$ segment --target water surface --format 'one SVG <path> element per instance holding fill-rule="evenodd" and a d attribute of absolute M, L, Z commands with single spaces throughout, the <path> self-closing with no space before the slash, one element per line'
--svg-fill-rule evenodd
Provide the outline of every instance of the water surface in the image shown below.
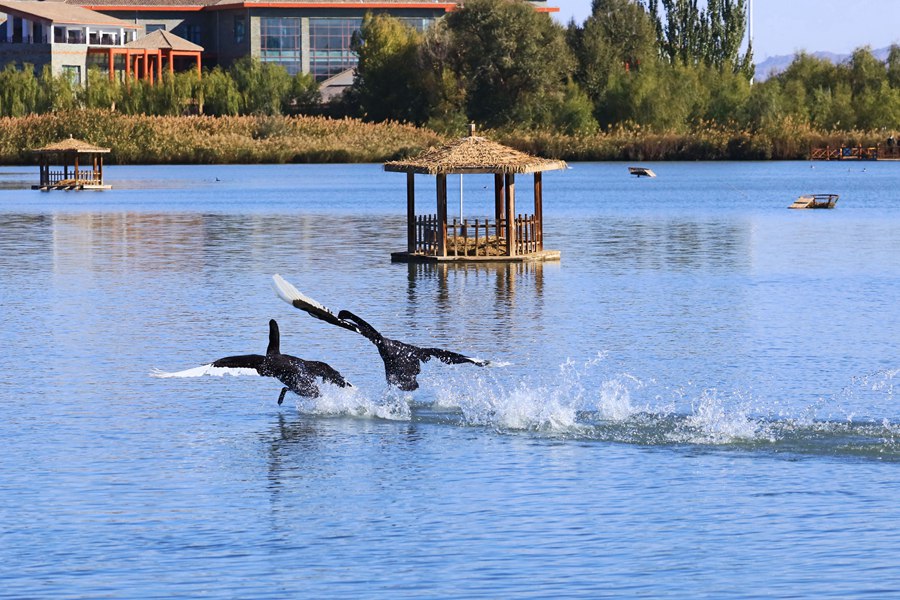
<path fill-rule="evenodd" d="M 389 254 L 405 247 L 405 178 L 368 165 L 110 167 L 108 192 L 35 192 L 36 168 L 0 168 L 0 300 L 5 368 L 0 373 L 0 533 L 0 597 L 120 598 L 125 597 L 675 597 L 885 597 L 900 594 L 900 409 L 895 401 L 900 333 L 900 171 L 895 163 L 649 163 L 658 179 L 630 179 L 624 163 L 574 164 L 572 170 L 544 174 L 545 245 L 563 252 L 560 263 L 540 265 L 421 266 L 390 263 Z M 277 272 L 329 307 L 351 309 L 390 336 L 510 363 L 492 369 L 428 364 L 413 395 L 387 389 L 378 355 L 364 338 L 312 319 L 278 300 L 268 284 Z M 281 323 L 283 352 L 330 363 L 357 386 L 310 401 L 291 396 L 278 408 L 279 383 L 261 378 L 154 380 L 151 369 L 179 370 L 226 355 L 265 351 L 268 318 Z M 465 178 L 464 216 L 483 218 L 493 205 L 490 177 Z M 816 191 L 841 194 L 835 211 L 788 211 L 796 196 Z M 433 211 L 433 179 L 417 177 L 417 205 Z M 517 179 L 520 211 L 529 210 L 530 179 Z M 451 216 L 458 211 L 458 179 L 450 178 Z"/>

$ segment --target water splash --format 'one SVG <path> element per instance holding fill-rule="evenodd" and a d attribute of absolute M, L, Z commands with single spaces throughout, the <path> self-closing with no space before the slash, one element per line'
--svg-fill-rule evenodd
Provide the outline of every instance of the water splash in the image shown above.
<path fill-rule="evenodd" d="M 297 397 L 296 407 L 301 413 L 318 416 L 335 417 L 340 416 L 362 418 L 374 418 L 390 420 L 410 420 L 412 415 L 410 404 L 405 397 L 395 394 L 388 390 L 377 400 L 367 395 L 358 388 L 342 388 L 334 386 L 322 386 L 320 396 L 316 398 L 309 398 Z"/>
<path fill-rule="evenodd" d="M 821 398 L 808 408 L 772 410 L 778 402 L 759 397 L 747 389 L 697 388 L 692 382 L 671 388 L 617 369 L 601 353 L 585 362 L 567 360 L 548 376 L 533 372 L 510 382 L 502 370 L 476 370 L 447 369 L 419 377 L 423 387 L 413 395 L 386 388 L 374 398 L 359 390 L 326 386 L 320 399 L 298 399 L 297 406 L 302 413 L 319 416 L 342 416 L 437 423 L 463 427 L 486 427 L 502 433 L 529 432 L 549 437 L 656 446 L 696 446 L 786 453 L 848 455 L 900 461 L 900 424 L 888 418 L 861 417 L 836 409 L 850 398 L 858 400 L 861 393 L 872 395 L 867 401 L 882 406 L 894 397 L 894 381 L 900 370 L 884 370 L 857 379 L 833 397 Z"/>

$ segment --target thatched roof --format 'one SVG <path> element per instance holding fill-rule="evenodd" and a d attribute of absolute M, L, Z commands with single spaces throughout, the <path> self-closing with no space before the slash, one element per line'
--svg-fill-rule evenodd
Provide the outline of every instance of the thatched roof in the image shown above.
<path fill-rule="evenodd" d="M 50 144 L 42 148 L 34 150 L 35 153 L 106 153 L 111 152 L 109 148 L 98 147 L 83 141 L 69 137 L 68 139 Z"/>
<path fill-rule="evenodd" d="M 158 49 L 193 52 L 202 52 L 204 48 L 172 33 L 161 29 L 152 32 L 138 39 L 125 44 L 126 48 L 136 49 L 159 50 Z"/>
<path fill-rule="evenodd" d="M 438 148 L 432 148 L 417 156 L 406 160 L 388 162 L 384 164 L 384 171 L 428 174 L 465 174 L 476 173 L 517 174 L 564 169 L 568 167 L 564 161 L 539 158 L 474 135 L 450 143 Z"/>

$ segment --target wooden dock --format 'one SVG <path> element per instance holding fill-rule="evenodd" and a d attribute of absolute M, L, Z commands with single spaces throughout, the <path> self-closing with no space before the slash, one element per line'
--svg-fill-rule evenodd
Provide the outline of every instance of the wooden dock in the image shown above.
<path fill-rule="evenodd" d="M 53 183 L 49 183 L 42 185 L 32 185 L 31 189 L 43 191 L 58 190 L 63 190 L 67 191 L 76 190 L 106 190 L 111 189 L 111 185 L 106 185 L 95 180 L 86 180 L 64 179 Z"/>
<path fill-rule="evenodd" d="M 849 160 L 900 161 L 900 145 L 892 144 L 878 144 L 874 146 L 842 146 L 834 147 L 828 146 L 812 149 L 810 153 L 810 160 L 840 161 Z"/>

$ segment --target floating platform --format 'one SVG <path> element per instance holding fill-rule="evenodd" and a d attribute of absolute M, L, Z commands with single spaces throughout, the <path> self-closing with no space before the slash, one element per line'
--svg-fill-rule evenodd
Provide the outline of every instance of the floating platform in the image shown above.
<path fill-rule="evenodd" d="M 508 256 L 438 256 L 420 253 L 396 252 L 391 254 L 391 262 L 416 263 L 429 263 L 433 264 L 442 263 L 515 263 L 560 261 L 561 255 L 560 250 L 543 250 L 537 252 Z"/>
<path fill-rule="evenodd" d="M 644 167 L 628 167 L 629 173 L 637 177 L 640 177 L 644 176 L 654 178 L 657 176 L 651 169 Z"/>
<path fill-rule="evenodd" d="M 32 185 L 31 189 L 43 191 L 58 190 L 106 190 L 111 189 L 111 185 L 88 181 L 62 180 L 54 184 Z"/>
<path fill-rule="evenodd" d="M 837 194 L 812 194 L 801 196 L 791 204 L 788 208 L 793 209 L 833 209 L 839 197 Z"/>

